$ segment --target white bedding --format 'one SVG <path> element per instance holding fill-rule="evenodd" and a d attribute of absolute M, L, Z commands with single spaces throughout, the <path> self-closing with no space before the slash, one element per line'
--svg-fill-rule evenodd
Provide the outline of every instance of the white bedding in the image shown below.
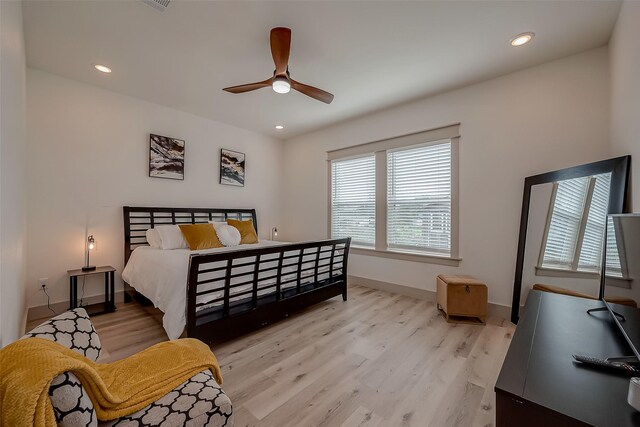
<path fill-rule="evenodd" d="M 133 252 L 122 274 L 123 279 L 143 295 L 153 302 L 153 304 L 163 312 L 163 325 L 169 339 L 177 339 L 182 333 L 186 324 L 186 288 L 190 255 L 195 254 L 217 253 L 221 252 L 238 251 L 285 244 L 287 243 L 263 240 L 256 244 L 220 248 L 198 251 L 191 251 L 187 249 L 164 250 L 143 246 L 136 248 Z M 283 268 L 283 281 L 289 276 L 294 277 L 297 265 L 291 269 Z M 198 302 L 207 302 L 221 296 L 221 292 L 207 295 L 208 300 L 198 300 Z M 247 285 L 234 288 L 234 292 L 241 292 L 246 289 L 250 289 L 253 285 Z M 292 283 L 282 289 L 296 285 Z M 324 272 L 329 268 L 322 268 Z M 231 285 L 235 284 L 232 278 Z M 199 309 L 208 307 L 204 306 Z"/>

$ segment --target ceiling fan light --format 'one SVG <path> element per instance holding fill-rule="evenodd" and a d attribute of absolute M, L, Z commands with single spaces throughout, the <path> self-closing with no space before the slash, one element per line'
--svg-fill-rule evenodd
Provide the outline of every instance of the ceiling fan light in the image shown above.
<path fill-rule="evenodd" d="M 272 83 L 272 87 L 275 92 L 280 93 L 282 94 L 287 93 L 290 91 L 290 84 L 288 80 L 286 78 L 282 77 L 276 77 Z"/>

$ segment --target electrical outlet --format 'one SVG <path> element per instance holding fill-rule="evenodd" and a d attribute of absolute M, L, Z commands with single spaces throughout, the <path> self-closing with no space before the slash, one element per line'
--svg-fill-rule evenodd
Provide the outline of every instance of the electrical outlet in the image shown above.
<path fill-rule="evenodd" d="M 41 290 L 49 289 L 48 288 L 48 278 L 41 278 L 37 280 L 39 281 L 38 282 Z"/>

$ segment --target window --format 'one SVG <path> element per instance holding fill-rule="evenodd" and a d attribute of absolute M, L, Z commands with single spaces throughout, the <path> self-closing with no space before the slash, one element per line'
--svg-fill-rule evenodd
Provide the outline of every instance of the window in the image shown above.
<path fill-rule="evenodd" d="M 407 259 L 417 256 L 422 262 L 432 257 L 457 261 L 457 159 L 458 125 L 448 127 L 329 152 L 330 168 L 330 238 L 351 237 L 354 248 L 363 248 L 369 254 Z"/>
<path fill-rule="evenodd" d="M 372 154 L 364 157 L 333 162 L 331 168 L 331 198 L 332 202 L 331 223 L 331 235 L 335 238 L 352 237 L 352 243 L 368 246 L 375 246 L 375 222 L 376 218 L 375 211 L 375 158 Z"/>
<path fill-rule="evenodd" d="M 551 210 L 539 263 L 542 268 L 598 273 L 601 269 L 603 241 L 608 207 L 611 173 L 587 177 L 583 177 L 561 181 L 554 184 L 554 190 L 551 200 Z"/>
<path fill-rule="evenodd" d="M 387 212 L 388 218 L 387 235 L 389 248 L 424 251 L 447 256 L 451 255 L 451 141 L 415 148 L 404 149 L 387 153 Z"/>
<path fill-rule="evenodd" d="M 611 184 L 611 174 L 604 174 L 595 177 L 595 184 L 589 210 L 578 263 L 578 270 L 599 272 L 601 268 L 604 233 L 606 225 L 606 217 L 608 210 L 609 193 Z"/>

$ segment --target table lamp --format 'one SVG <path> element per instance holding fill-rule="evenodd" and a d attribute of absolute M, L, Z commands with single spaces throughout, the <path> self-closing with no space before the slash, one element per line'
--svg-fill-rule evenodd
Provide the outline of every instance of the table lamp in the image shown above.
<path fill-rule="evenodd" d="M 82 271 L 91 271 L 96 269 L 96 266 L 91 266 L 90 263 L 90 252 L 96 250 L 97 248 L 97 244 L 92 234 L 87 237 L 86 256 L 86 265 L 82 267 Z"/>

